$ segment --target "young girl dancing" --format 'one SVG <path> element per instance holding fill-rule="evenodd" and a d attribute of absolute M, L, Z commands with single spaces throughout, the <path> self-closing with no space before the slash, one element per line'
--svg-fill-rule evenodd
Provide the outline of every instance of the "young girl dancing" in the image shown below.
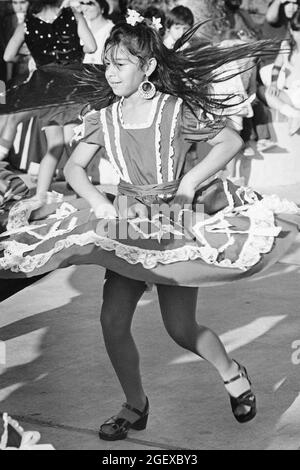
<path fill-rule="evenodd" d="M 172 54 L 167 52 L 155 30 L 139 20 L 135 23 L 134 19 L 127 24 L 114 28 L 106 44 L 104 58 L 106 79 L 114 94 L 120 100 L 100 113 L 93 113 L 84 119 L 84 135 L 65 169 L 66 178 L 77 193 L 89 202 L 98 218 L 117 217 L 116 208 L 90 184 L 85 172 L 86 167 L 99 147 L 104 145 L 115 164 L 122 172 L 124 194 L 127 188 L 135 199 L 130 208 L 130 217 L 145 215 L 143 208 L 137 201 L 143 200 L 143 189 L 147 190 L 152 185 L 148 197 L 164 193 L 169 183 L 176 181 L 176 192 L 171 198 L 174 204 L 184 205 L 193 201 L 197 188 L 226 164 L 238 151 L 242 144 L 238 135 L 220 123 L 201 125 L 178 96 L 193 92 L 181 81 L 173 81 L 176 61 Z M 146 282 L 130 279 L 115 272 L 108 271 L 104 288 L 101 322 L 106 348 L 125 395 L 126 402 L 121 411 L 102 425 L 99 432 L 100 439 L 113 440 L 126 438 L 129 428 L 140 430 L 146 427 L 149 411 L 149 403 L 143 387 L 139 367 L 139 356 L 131 331 L 131 325 L 135 309 L 146 288 Z M 250 382 L 245 368 L 230 358 L 217 335 L 212 331 L 196 322 L 197 288 L 163 285 L 158 283 L 157 288 L 163 321 L 168 333 L 179 345 L 209 361 L 218 371 L 230 395 L 231 404 L 234 415 L 239 422 L 250 421 L 256 414 L 255 397 L 250 388 Z M 193 136 L 194 140 L 208 140 L 213 147 L 208 157 L 182 178 L 184 158 L 188 148 L 184 139 L 185 125 L 192 134 L 192 125 L 198 126 Z M 159 127 L 159 141 L 155 134 Z"/>
<path fill-rule="evenodd" d="M 262 43 L 236 47 L 232 50 L 209 47 L 199 50 L 198 46 L 181 49 L 183 43 L 178 43 L 178 51 L 166 49 L 158 32 L 137 13 L 131 11 L 126 22 L 114 27 L 106 43 L 104 52 L 105 78 L 89 77 L 94 83 L 93 98 L 101 109 L 87 114 L 75 134 L 81 140 L 65 167 L 65 176 L 76 192 L 87 201 L 92 210 L 83 208 L 81 200 L 60 210 L 56 216 L 4 234 L 7 238 L 1 244 L 0 277 L 32 276 L 72 264 L 99 264 L 107 268 L 101 316 L 101 321 L 106 348 L 126 398 L 126 403 L 117 414 L 100 426 L 99 435 L 102 440 L 117 440 L 126 438 L 130 429 L 140 430 L 146 428 L 149 412 L 149 402 L 141 380 L 138 351 L 131 332 L 132 319 L 138 302 L 149 283 L 156 283 L 163 322 L 170 336 L 182 347 L 209 361 L 218 372 L 228 392 L 234 417 L 242 424 L 250 420 L 256 415 L 256 401 L 245 367 L 229 357 L 217 334 L 196 322 L 197 287 L 211 282 L 222 283 L 252 275 L 275 262 L 295 238 L 298 226 L 281 218 L 279 228 L 270 203 L 249 189 L 239 188 L 227 181 L 215 181 L 205 186 L 205 181 L 226 165 L 242 146 L 239 135 L 225 126 L 219 110 L 227 103 L 210 93 L 209 86 L 218 76 L 214 71 L 227 62 L 248 55 L 262 54 Z M 100 147 L 104 147 L 110 161 L 120 176 L 119 194 L 113 204 L 89 182 L 85 169 Z M 188 172 L 185 171 L 185 157 L 194 141 L 209 141 L 212 147 L 208 155 Z M 184 212 L 192 216 L 184 231 L 179 230 Z M 206 215 L 192 210 L 194 202 L 203 203 Z M 162 207 L 174 213 L 161 219 Z M 157 216 L 149 215 L 153 207 L 159 205 Z M 282 226 L 285 235 L 278 238 Z M 181 211 L 175 217 L 175 208 Z M 114 234 L 108 227 L 116 229 Z M 183 40 L 189 40 L 189 33 Z"/>

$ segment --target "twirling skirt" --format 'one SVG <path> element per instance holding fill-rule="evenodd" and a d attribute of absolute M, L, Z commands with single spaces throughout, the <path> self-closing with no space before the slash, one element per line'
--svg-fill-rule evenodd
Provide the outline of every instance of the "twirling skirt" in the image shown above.
<path fill-rule="evenodd" d="M 197 193 L 193 207 L 182 210 L 171 205 L 176 186 L 138 187 L 121 183 L 115 203 L 119 216 L 116 220 L 97 220 L 85 200 L 78 199 L 71 203 L 61 202 L 48 204 L 32 213 L 34 220 L 29 224 L 27 219 L 30 212 L 26 200 L 16 204 L 9 215 L 8 230 L 0 235 L 0 278 L 15 278 L 35 276 L 75 264 L 97 264 L 125 276 L 150 283 L 189 286 L 204 286 L 212 283 L 220 284 L 252 276 L 273 265 L 291 246 L 299 231 L 300 215 L 298 207 L 293 203 L 281 201 L 276 197 L 261 197 L 248 188 L 240 188 L 227 181 L 217 180 Z M 128 218 L 131 209 L 138 203 L 145 208 L 144 214 L 136 218 Z"/>
<path fill-rule="evenodd" d="M 86 105 L 85 94 L 91 90 L 89 85 L 81 83 L 81 76 L 91 67 L 76 62 L 75 63 L 63 65 L 53 64 L 45 65 L 40 67 L 36 70 L 25 80 L 21 83 L 13 86 L 6 91 L 5 100 L 5 104 L 0 104 L 0 114 L 8 114 L 27 111 L 39 117 L 42 127 L 53 125 L 62 125 L 79 122 L 78 118 L 82 110 Z"/>

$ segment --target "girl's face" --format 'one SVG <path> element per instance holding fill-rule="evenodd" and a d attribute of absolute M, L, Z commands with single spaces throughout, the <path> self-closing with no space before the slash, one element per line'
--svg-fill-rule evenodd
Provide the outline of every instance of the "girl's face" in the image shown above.
<path fill-rule="evenodd" d="M 102 16 L 102 11 L 99 4 L 94 0 L 81 0 L 80 2 L 81 6 L 81 10 L 85 18 L 89 20 L 93 20 L 99 16 Z"/>
<path fill-rule="evenodd" d="M 175 42 L 182 37 L 185 32 L 190 28 L 190 26 L 186 24 L 173 24 L 167 31 L 167 35 L 170 35 L 174 42 Z"/>
<path fill-rule="evenodd" d="M 143 80 L 145 80 L 145 72 L 141 69 L 139 59 L 129 53 L 124 46 L 119 45 L 119 46 L 109 48 L 105 53 L 104 64 L 106 67 L 105 75 L 107 80 L 115 95 L 121 97 L 128 97 L 135 93 Z"/>
<path fill-rule="evenodd" d="M 284 9 L 285 15 L 287 19 L 291 19 L 294 14 L 297 10 L 299 6 L 298 5 L 297 0 L 289 0 L 284 3 Z"/>

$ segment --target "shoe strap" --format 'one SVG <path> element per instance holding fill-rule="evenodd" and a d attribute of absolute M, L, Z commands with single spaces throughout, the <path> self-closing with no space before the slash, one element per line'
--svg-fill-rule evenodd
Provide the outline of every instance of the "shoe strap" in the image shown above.
<path fill-rule="evenodd" d="M 231 379 L 227 381 L 224 381 L 224 384 L 227 385 L 241 378 L 245 377 L 245 376 L 242 372 L 238 372 L 240 373 Z"/>
<path fill-rule="evenodd" d="M 246 378 L 251 386 L 251 383 L 246 370 L 245 368 L 235 361 L 239 368 L 238 374 L 231 379 L 224 381 L 224 384 L 227 385 L 241 378 Z"/>
<path fill-rule="evenodd" d="M 143 411 L 138 410 L 138 409 L 133 407 L 127 403 L 124 403 L 122 406 L 127 409 L 133 412 L 139 416 L 139 417 L 143 417 L 147 411 L 148 405 L 148 399 L 146 399 L 146 403 Z"/>

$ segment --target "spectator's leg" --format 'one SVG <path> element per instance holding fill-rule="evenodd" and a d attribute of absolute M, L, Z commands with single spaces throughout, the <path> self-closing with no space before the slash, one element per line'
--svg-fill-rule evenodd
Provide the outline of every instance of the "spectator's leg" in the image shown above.
<path fill-rule="evenodd" d="M 271 137 L 269 128 L 268 124 L 272 121 L 271 114 L 264 102 L 259 99 L 256 99 L 253 104 L 253 111 L 254 113 L 253 122 L 257 139 L 258 140 L 269 140 Z M 259 93 L 259 98 L 261 96 Z"/>
<path fill-rule="evenodd" d="M 241 132 L 241 136 L 245 143 L 245 144 L 251 140 L 255 140 L 252 118 L 244 118 L 243 121 L 243 128 Z"/>

